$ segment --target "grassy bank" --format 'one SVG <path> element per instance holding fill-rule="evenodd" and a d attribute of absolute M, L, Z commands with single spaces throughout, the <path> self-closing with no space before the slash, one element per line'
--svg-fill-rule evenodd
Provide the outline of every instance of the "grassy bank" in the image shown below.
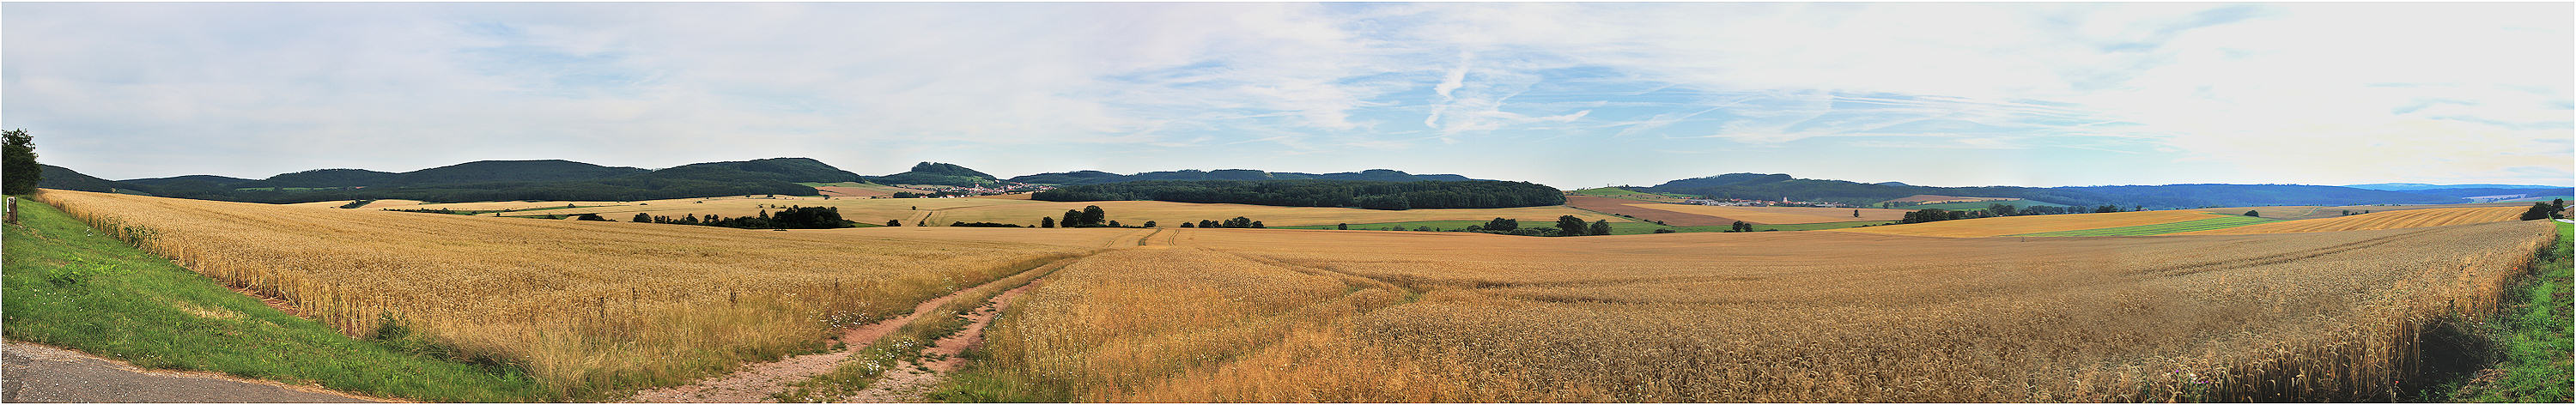
<path fill-rule="evenodd" d="M 290 315 L 172 263 L 169 259 L 146 253 L 100 233 L 45 204 L 21 200 L 21 224 L 5 225 L 5 271 L 0 273 L 0 284 L 5 284 L 5 333 L 8 338 L 60 346 L 126 361 L 142 367 L 210 371 L 251 378 L 321 386 L 348 392 L 440 402 L 531 401 L 542 392 L 533 380 L 513 368 L 461 364 L 344 336 L 329 326 Z"/>
<path fill-rule="evenodd" d="M 2576 373 L 2571 373 L 2571 353 L 2576 353 L 2576 344 L 2570 344 L 2576 332 L 2571 325 L 2571 288 L 2576 286 L 2571 280 L 2570 241 L 2576 239 L 2576 225 L 2558 223 L 2559 239 L 2534 259 L 2532 276 L 2517 286 L 2503 314 L 2492 318 L 2484 328 L 2493 341 L 2497 362 L 2488 372 L 2453 392 L 2450 400 L 2457 402 L 2509 402 L 2566 403 L 2576 399 L 2571 393 L 2571 381 L 2576 381 Z"/>

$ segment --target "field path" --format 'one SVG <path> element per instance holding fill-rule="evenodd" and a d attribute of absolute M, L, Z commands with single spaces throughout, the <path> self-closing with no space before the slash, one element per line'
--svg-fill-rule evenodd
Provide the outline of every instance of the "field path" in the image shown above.
<path fill-rule="evenodd" d="M 731 374 L 706 378 L 690 384 L 640 391 L 629 402 L 660 403 L 740 403 L 775 402 L 772 394 L 782 391 L 788 384 L 813 378 L 830 372 L 851 356 L 877 340 L 912 322 L 923 314 L 933 312 L 941 306 L 974 288 L 970 287 L 918 304 L 909 314 L 849 329 L 835 340 L 846 345 L 844 349 L 832 352 L 788 357 L 777 361 L 745 365 Z M 1063 259 L 1023 271 L 1038 271 L 1079 258 Z M 971 327 L 980 342 L 980 321 Z M 1015 289 L 999 297 L 1007 297 L 1020 290 Z M 948 341 L 942 340 L 939 344 L 946 346 Z"/>
<path fill-rule="evenodd" d="M 23 403 L 47 403 L 154 402 L 162 403 L 209 402 L 313 403 L 387 402 L 387 400 L 334 392 L 314 387 L 292 386 L 266 381 L 246 380 L 211 372 L 180 372 L 142 369 L 125 363 L 72 350 L 9 340 L 0 350 L 0 369 L 5 369 L 6 379 L 0 385 L 0 402 Z"/>
<path fill-rule="evenodd" d="M 841 399 L 836 402 L 889 403 L 914 403 L 931 402 L 923 395 L 945 380 L 945 376 L 963 365 L 965 359 L 958 356 L 966 350 L 981 344 L 985 327 L 1009 305 L 1015 298 L 1038 284 L 1038 279 L 996 295 L 966 317 L 970 323 L 957 333 L 937 340 L 933 346 L 923 350 L 920 358 L 902 365 L 882 376 L 859 394 Z M 926 367 L 930 371 L 922 371 L 912 366 Z"/>

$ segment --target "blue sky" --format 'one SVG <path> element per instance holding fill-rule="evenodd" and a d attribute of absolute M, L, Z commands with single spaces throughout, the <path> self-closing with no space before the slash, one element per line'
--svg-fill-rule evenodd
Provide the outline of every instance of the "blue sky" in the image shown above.
<path fill-rule="evenodd" d="M 2081 185 L 2197 183 L 2576 183 L 2576 102 L 2570 102 L 2576 50 L 2570 4 L 1617 4 L 871 3 L 674 4 L 318 3 L 238 4 L 6 3 L 0 19 L 0 126 L 32 130 L 44 161 L 112 179 L 207 174 L 254 178 L 303 169 L 343 167 L 403 171 L 483 159 L 559 159 L 648 168 L 712 161 L 803 155 L 863 174 L 897 173 L 917 161 L 949 161 L 1003 176 L 1090 169 L 1117 172 L 1235 168 L 1328 173 L 1376 168 L 1530 181 L 1566 188 L 1658 182 L 1740 171 L 1931 185 Z"/>

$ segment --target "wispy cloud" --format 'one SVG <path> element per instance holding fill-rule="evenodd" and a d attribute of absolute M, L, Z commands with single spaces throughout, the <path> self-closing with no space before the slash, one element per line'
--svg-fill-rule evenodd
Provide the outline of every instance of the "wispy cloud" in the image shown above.
<path fill-rule="evenodd" d="M 643 166 L 792 155 L 812 156 L 862 172 L 895 172 L 915 160 L 990 157 L 978 167 L 1002 173 L 1143 167 L 1105 154 L 1163 153 L 1156 170 L 1195 164 L 1377 166 L 1370 152 L 1427 148 L 1526 151 L 1525 159 L 1592 144 L 1665 152 L 1762 148 L 1817 157 L 1793 164 L 1854 168 L 1834 148 L 1958 148 L 2114 156 L 2172 165 L 2097 173 L 2112 182 L 2227 181 L 2154 176 L 2261 172 L 2275 182 L 2370 182 L 2472 175 L 2483 181 L 2565 184 L 2570 151 L 2572 40 L 2567 4 L 1677 4 L 1673 3 L 1329 4 L 119 4 L 13 3 L 5 5 L 7 125 L 38 130 L 50 161 L 121 178 L 204 172 L 248 176 L 328 166 L 405 170 L 475 159 L 561 158 Z M 1611 168 L 1532 179 L 1568 185 L 1634 181 L 1649 170 Z M 1507 159 L 1437 158 L 1461 172 L 1520 170 Z M 1277 153 L 1243 154 L 1232 149 L 1271 144 Z M 1927 173 L 1908 167 L 1882 177 Z"/>

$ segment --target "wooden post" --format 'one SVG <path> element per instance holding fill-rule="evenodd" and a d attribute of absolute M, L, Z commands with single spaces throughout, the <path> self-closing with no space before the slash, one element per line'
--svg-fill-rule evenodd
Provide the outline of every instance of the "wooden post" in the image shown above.
<path fill-rule="evenodd" d="M 18 197 L 5 197 L 5 222 L 12 224 L 18 223 L 19 211 L 17 201 L 18 203 Z"/>

